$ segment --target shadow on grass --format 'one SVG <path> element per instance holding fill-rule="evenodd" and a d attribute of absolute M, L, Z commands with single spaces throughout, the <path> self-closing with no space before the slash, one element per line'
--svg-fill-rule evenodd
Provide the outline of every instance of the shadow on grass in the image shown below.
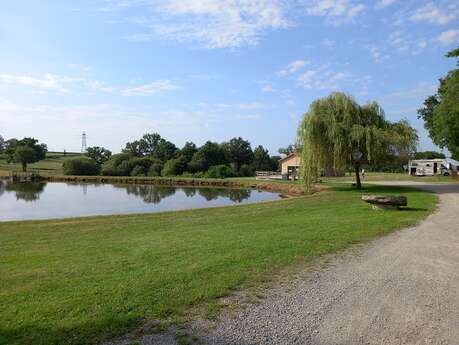
<path fill-rule="evenodd" d="M 398 211 L 428 211 L 428 209 L 426 208 L 410 207 L 402 207 L 398 209 L 400 210 Z"/>
<path fill-rule="evenodd" d="M 332 189 L 338 192 L 352 192 L 366 194 L 364 193 L 379 194 L 400 194 L 400 193 L 404 194 L 415 193 L 419 191 L 414 188 L 410 187 L 396 186 L 374 185 L 363 185 L 361 189 L 356 188 L 351 185 L 339 183 L 340 184 L 331 184 Z"/>
<path fill-rule="evenodd" d="M 82 323 L 73 327 L 40 327 L 29 325 L 6 329 L 0 326 L 0 344 L 23 345 L 23 344 L 46 345 L 81 345 L 100 344 L 108 339 L 112 339 L 125 334 L 136 326 L 140 325 L 142 320 L 138 318 L 120 317 L 112 317 L 98 321 Z"/>

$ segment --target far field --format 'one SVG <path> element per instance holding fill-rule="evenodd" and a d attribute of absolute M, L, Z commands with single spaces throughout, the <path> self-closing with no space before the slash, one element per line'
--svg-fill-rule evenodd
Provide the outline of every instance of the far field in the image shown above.
<path fill-rule="evenodd" d="M 60 220 L 0 223 L 0 343 L 17 345 L 92 344 L 124 333 L 148 320 L 181 318 L 196 306 L 211 310 L 216 299 L 234 290 L 272 279 L 273 275 L 287 267 L 305 264 L 324 254 L 337 252 L 353 244 L 365 241 L 415 223 L 427 216 L 435 207 L 436 195 L 416 190 L 391 187 L 367 186 L 363 192 L 401 194 L 408 196 L 409 208 L 402 211 L 374 211 L 360 200 L 362 191 L 357 191 L 344 184 L 339 184 L 319 194 L 250 205 L 140 215 L 79 218 Z"/>
<path fill-rule="evenodd" d="M 42 174 L 47 174 L 58 175 L 63 173 L 63 170 L 62 166 L 64 161 L 69 158 L 74 158 L 82 155 L 79 153 L 67 153 L 65 156 L 63 153 L 55 152 L 48 152 L 46 159 L 39 162 L 28 165 L 28 170 L 33 170 L 38 172 Z M 22 169 L 21 165 L 16 163 L 12 164 L 11 163 L 7 163 L 5 155 L 0 155 L 0 171 L 21 171 Z"/>

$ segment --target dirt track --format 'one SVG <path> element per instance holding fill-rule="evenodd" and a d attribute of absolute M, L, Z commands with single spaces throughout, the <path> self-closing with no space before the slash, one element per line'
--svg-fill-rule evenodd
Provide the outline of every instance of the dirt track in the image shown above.
<path fill-rule="evenodd" d="M 215 329 L 201 333 L 203 341 L 208 344 L 315 344 L 319 345 L 394 344 L 459 344 L 459 185 L 417 185 L 415 186 L 438 192 L 440 197 L 440 209 L 419 225 L 376 240 L 358 252 L 334 259 L 324 270 L 318 270 L 314 273 L 304 272 L 291 284 L 274 288 L 268 292 L 267 298 L 259 304 L 250 305 L 230 318 L 224 319 Z M 414 185 L 415 183 L 386 183 L 393 184 Z"/>

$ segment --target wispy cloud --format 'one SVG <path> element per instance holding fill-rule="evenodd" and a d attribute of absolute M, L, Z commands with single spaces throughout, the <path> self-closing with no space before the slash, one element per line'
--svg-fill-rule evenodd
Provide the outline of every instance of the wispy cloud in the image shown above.
<path fill-rule="evenodd" d="M 398 0 L 378 0 L 375 6 L 376 9 L 382 9 L 387 7 L 396 2 Z"/>
<path fill-rule="evenodd" d="M 427 96 L 435 93 L 438 86 L 437 85 L 423 82 L 420 82 L 411 88 L 391 93 L 383 97 L 388 100 L 401 99 L 415 99 L 424 98 Z"/>
<path fill-rule="evenodd" d="M 19 75 L 7 74 L 0 74 L 0 85 L 14 85 L 27 87 L 36 92 L 53 92 L 66 94 L 75 93 L 94 93 L 101 92 L 118 94 L 124 96 L 146 96 L 162 92 L 173 91 L 182 87 L 171 80 L 159 80 L 140 85 L 132 86 L 123 86 L 111 85 L 102 81 L 78 77 L 72 77 L 47 73 L 42 76 Z"/>
<path fill-rule="evenodd" d="M 91 67 L 89 66 L 79 64 L 71 63 L 67 65 L 70 68 L 83 72 L 87 72 L 91 70 Z"/>
<path fill-rule="evenodd" d="M 345 72 L 334 72 L 323 68 L 321 69 L 311 69 L 306 71 L 300 75 L 297 79 L 297 85 L 308 89 L 333 90 L 338 89 L 343 81 L 349 79 L 350 75 Z"/>
<path fill-rule="evenodd" d="M 154 94 L 162 92 L 177 90 L 181 87 L 170 80 L 160 80 L 149 83 L 132 87 L 125 88 L 120 92 L 124 96 L 145 96 Z"/>
<path fill-rule="evenodd" d="M 249 110 L 253 110 L 262 109 L 267 107 L 267 105 L 262 103 L 256 102 L 253 102 L 249 103 L 238 103 L 234 104 L 230 103 L 221 103 L 215 104 L 214 108 L 223 109 L 232 109 Z"/>
<path fill-rule="evenodd" d="M 26 75 L 0 74 L 0 84 L 9 85 L 18 85 L 30 87 L 36 90 L 43 91 L 55 91 L 61 93 L 67 93 L 70 91 L 69 86 L 72 84 L 77 83 L 83 81 L 83 78 L 78 78 L 56 75 L 48 73 L 42 76 L 37 77 Z"/>
<path fill-rule="evenodd" d="M 459 10 L 458 6 L 450 6 L 442 8 L 437 4 L 431 2 L 415 10 L 415 12 L 411 15 L 409 19 L 413 21 L 418 21 L 425 22 L 433 24 L 442 25 L 446 24 L 457 19 L 459 15 Z"/>
<path fill-rule="evenodd" d="M 284 29 L 292 25 L 287 17 L 287 2 L 280 0 L 241 0 L 231 1 L 209 0 L 195 0 L 191 1 L 179 0 L 133 1 L 120 0 L 112 2 L 118 8 L 132 6 L 148 6 L 155 14 L 154 16 L 137 19 L 136 23 L 143 27 L 143 32 L 138 32 L 128 36 L 128 39 L 136 41 L 147 41 L 159 36 L 171 37 L 175 40 L 197 42 L 204 47 L 209 49 L 218 48 L 231 48 L 256 44 L 262 37 L 264 32 L 268 30 Z"/>
<path fill-rule="evenodd" d="M 309 62 L 305 60 L 299 59 L 300 60 L 296 60 L 288 64 L 285 68 L 278 72 L 279 75 L 284 76 L 290 75 L 302 69 L 305 65 L 309 63 Z"/>
<path fill-rule="evenodd" d="M 438 35 L 437 40 L 437 41 L 443 45 L 448 45 L 457 42 L 459 42 L 459 29 L 454 30 L 454 29 L 450 30 L 445 31 Z"/>
<path fill-rule="evenodd" d="M 398 50 L 400 52 L 404 52 L 409 53 L 413 55 L 418 54 L 427 47 L 427 39 L 423 38 L 413 38 L 408 34 L 401 30 L 396 30 L 389 34 L 387 41 L 387 45 Z"/>
<path fill-rule="evenodd" d="M 306 8 L 306 13 L 309 15 L 318 16 L 322 16 L 333 21 L 330 23 L 339 24 L 351 20 L 363 13 L 365 9 L 365 5 L 361 2 L 349 0 L 310 0 Z"/>

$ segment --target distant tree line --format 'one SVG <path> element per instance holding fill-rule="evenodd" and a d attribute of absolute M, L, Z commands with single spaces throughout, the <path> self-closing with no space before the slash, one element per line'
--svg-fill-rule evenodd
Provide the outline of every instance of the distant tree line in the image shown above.
<path fill-rule="evenodd" d="M 250 142 L 239 137 L 220 143 L 208 141 L 199 147 L 192 142 L 186 142 L 182 148 L 178 148 L 175 144 L 163 138 L 157 133 L 143 135 L 140 139 L 127 143 L 121 153 L 113 155 L 109 150 L 101 147 L 89 147 L 85 158 L 77 158 L 66 160 L 64 164 L 64 173 L 71 175 L 93 175 L 100 174 L 108 176 L 182 176 L 217 178 L 253 176 L 256 170 L 278 171 L 280 156 L 270 156 L 268 150 L 260 145 L 252 149 Z"/>

